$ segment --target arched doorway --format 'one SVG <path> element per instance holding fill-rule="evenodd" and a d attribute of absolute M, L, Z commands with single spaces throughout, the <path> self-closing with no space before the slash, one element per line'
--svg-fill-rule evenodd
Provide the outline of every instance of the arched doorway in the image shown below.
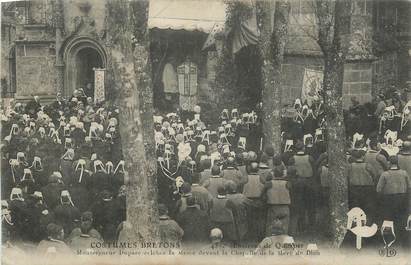
<path fill-rule="evenodd" d="M 94 72 L 93 68 L 103 68 L 103 63 L 101 58 L 96 49 L 87 47 L 82 49 L 78 51 L 75 58 L 76 82 L 76 88 L 83 87 L 81 88 L 86 88 L 87 84 L 91 84 L 91 88 L 94 88 Z M 92 90 L 90 91 L 85 91 L 88 96 L 92 96 L 94 91 Z"/>
<path fill-rule="evenodd" d="M 75 89 L 80 88 L 85 88 L 90 82 L 92 89 L 94 86 L 94 72 L 93 68 L 106 68 L 106 54 L 104 50 L 98 42 L 87 37 L 78 37 L 67 42 L 64 50 L 63 57 L 65 64 L 64 93 L 65 97 L 70 97 Z M 85 90 L 86 94 L 93 95 L 93 90 L 89 91 Z"/>

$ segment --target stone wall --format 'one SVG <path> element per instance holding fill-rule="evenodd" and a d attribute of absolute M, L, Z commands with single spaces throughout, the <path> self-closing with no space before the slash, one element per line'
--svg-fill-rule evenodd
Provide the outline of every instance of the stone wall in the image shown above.
<path fill-rule="evenodd" d="M 372 63 L 373 85 L 373 89 L 376 94 L 383 93 L 388 90 L 392 86 L 396 86 L 398 78 L 397 57 L 397 53 L 393 51 L 394 52 L 388 52 L 380 55 L 377 60 Z"/>
<path fill-rule="evenodd" d="M 344 108 L 348 108 L 351 103 L 350 101 L 351 97 L 356 97 L 360 103 L 365 103 L 371 101 L 372 97 L 372 67 L 371 62 L 364 61 L 360 62 L 356 61 L 357 62 L 347 63 L 345 64 L 344 73 L 343 96 L 343 104 Z"/>
<path fill-rule="evenodd" d="M 106 1 L 104 0 L 90 0 L 86 1 L 82 0 L 67 0 L 63 1 L 64 19 L 65 30 L 68 36 L 69 35 L 75 32 L 80 28 L 80 24 L 84 23 L 82 28 L 83 32 L 77 32 L 85 35 L 92 33 L 96 33 L 101 36 L 105 31 Z M 81 21 L 81 17 L 86 17 L 90 20 Z"/>
<path fill-rule="evenodd" d="M 44 98 L 50 98 L 55 96 L 55 69 L 54 65 L 55 61 L 54 50 L 50 47 L 50 43 L 47 42 L 43 43 L 33 43 L 17 42 L 16 49 L 16 65 L 17 77 L 16 82 L 17 88 L 16 98 L 24 100 L 29 98 L 34 95 L 38 95 Z"/>
<path fill-rule="evenodd" d="M 10 15 L 9 9 L 10 3 L 1 3 L 1 39 L 0 75 L 1 97 L 11 97 L 15 94 L 10 92 L 16 88 L 11 86 L 13 81 L 10 75 L 10 66 L 9 64 L 10 60 L 15 54 L 11 52 L 14 45 L 16 35 L 15 24 Z"/>
<path fill-rule="evenodd" d="M 2 24 L 1 33 L 2 34 L 1 39 L 1 58 L 0 56 L 1 64 L 0 70 L 1 90 L 1 95 L 6 97 L 13 96 L 13 93 L 9 93 L 15 88 L 12 88 L 12 84 L 13 80 L 10 76 L 11 73 L 10 68 L 10 63 L 9 65 L 10 59 L 15 55 L 11 51 L 12 47 L 14 47 L 15 28 L 10 25 L 6 25 Z"/>
<path fill-rule="evenodd" d="M 293 104 L 295 99 L 301 97 L 301 93 L 303 82 L 305 68 L 316 70 L 323 70 L 323 61 L 321 57 L 298 56 L 286 56 L 284 64 L 282 66 L 282 79 L 283 89 L 282 93 L 283 97 L 283 104 Z M 356 61 L 345 65 L 343 92 L 343 104 L 344 108 L 348 108 L 350 104 L 350 99 L 354 96 L 362 103 L 369 102 L 372 98 L 372 66 L 371 62 L 360 62 Z"/>

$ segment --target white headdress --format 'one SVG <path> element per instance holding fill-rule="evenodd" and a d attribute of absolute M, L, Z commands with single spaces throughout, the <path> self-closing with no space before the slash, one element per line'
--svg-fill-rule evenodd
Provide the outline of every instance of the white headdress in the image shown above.
<path fill-rule="evenodd" d="M 81 183 L 83 175 L 85 170 L 86 162 L 84 159 L 79 159 L 77 162 L 75 169 L 75 171 L 78 171 L 80 168 L 80 175 L 78 181 L 78 183 Z"/>
<path fill-rule="evenodd" d="M 315 132 L 315 142 L 322 141 L 324 141 L 323 132 L 321 128 L 317 128 Z"/>
<path fill-rule="evenodd" d="M 304 145 L 310 147 L 313 145 L 313 136 L 310 134 L 305 134 L 303 140 Z"/>
<path fill-rule="evenodd" d="M 204 130 L 203 133 L 202 138 L 202 142 L 205 141 L 208 143 L 206 144 L 210 144 L 210 140 L 209 138 L 210 134 L 210 130 Z"/>
<path fill-rule="evenodd" d="M 33 168 L 35 170 L 41 170 L 39 171 L 43 170 L 41 159 L 39 156 L 34 156 L 31 168 Z M 39 167 L 38 169 L 36 165 L 37 165 L 38 163 Z"/>
<path fill-rule="evenodd" d="M 111 174 L 113 171 L 114 167 L 112 162 L 111 161 L 107 161 L 109 162 L 106 162 L 106 169 L 107 173 Z"/>
<path fill-rule="evenodd" d="M 93 164 L 94 168 L 94 172 L 97 172 L 97 167 L 100 167 L 100 170 L 104 172 L 105 173 L 107 173 L 105 168 L 104 165 L 101 160 L 95 160 Z"/>
<path fill-rule="evenodd" d="M 16 158 L 18 162 L 23 164 L 26 165 L 27 165 L 26 160 L 26 158 L 24 152 L 17 152 Z"/>
<path fill-rule="evenodd" d="M 231 116 L 232 119 L 237 119 L 239 114 L 238 115 L 238 110 L 239 109 L 236 108 L 232 109 L 231 114 Z"/>
<path fill-rule="evenodd" d="M 286 141 L 284 151 L 284 152 L 291 151 L 292 146 L 294 145 L 293 140 L 289 139 L 287 140 Z"/>
<path fill-rule="evenodd" d="M 12 135 L 16 135 L 18 131 L 18 127 L 19 128 L 17 124 L 12 124 L 11 130 L 10 131 L 10 135 L 9 133 L 10 137 Z"/>
<path fill-rule="evenodd" d="M 65 152 L 61 158 L 61 159 L 66 160 L 73 160 L 74 158 L 75 153 L 73 148 L 68 148 L 66 152 Z"/>
<path fill-rule="evenodd" d="M 22 190 L 20 188 L 16 188 L 16 187 L 12 189 L 10 196 L 10 201 L 15 200 L 25 201 L 24 200 L 23 196 L 22 194 Z"/>
<path fill-rule="evenodd" d="M 381 233 L 385 246 L 385 248 L 388 248 L 396 241 L 396 237 L 394 229 L 394 223 L 395 222 L 391 221 L 384 220 L 381 227 Z M 390 229 L 393 236 L 393 237 L 392 241 L 388 242 L 387 243 L 386 238 L 384 232 L 385 229 Z"/>
<path fill-rule="evenodd" d="M 354 148 L 357 142 L 361 141 L 362 139 L 363 141 L 364 136 L 363 134 L 359 134 L 357 131 L 353 136 L 353 140 L 352 147 Z"/>
<path fill-rule="evenodd" d="M 222 133 L 219 138 L 219 142 L 222 144 L 226 144 L 231 145 L 228 140 L 227 137 L 228 136 L 224 133 Z"/>
<path fill-rule="evenodd" d="M 124 168 L 125 164 L 124 160 L 120 160 L 116 167 L 114 171 L 114 174 L 117 173 L 118 170 L 121 169 L 123 173 L 125 171 Z"/>
<path fill-rule="evenodd" d="M 23 176 L 21 180 L 21 181 L 28 180 L 32 180 L 30 181 L 35 182 L 34 178 L 30 169 L 29 168 L 25 168 L 23 171 Z"/>
<path fill-rule="evenodd" d="M 71 196 L 68 190 L 62 190 L 61 193 L 60 201 L 62 205 L 63 203 L 63 197 L 67 197 L 69 201 L 69 202 L 73 207 L 74 205 L 74 204 L 71 198 Z"/>
<path fill-rule="evenodd" d="M 246 137 L 242 137 L 240 136 L 239 138 L 238 147 L 244 149 L 242 150 L 246 150 L 246 144 L 247 140 L 246 142 Z"/>
<path fill-rule="evenodd" d="M 16 159 L 10 159 L 9 162 L 11 169 L 12 176 L 14 184 L 16 181 L 15 176 L 16 166 L 17 168 L 20 164 L 18 160 Z"/>

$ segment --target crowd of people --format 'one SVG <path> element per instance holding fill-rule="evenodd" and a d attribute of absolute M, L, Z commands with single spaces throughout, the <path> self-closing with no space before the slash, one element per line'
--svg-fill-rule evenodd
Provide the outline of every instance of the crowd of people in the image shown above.
<path fill-rule="evenodd" d="M 322 233 L 328 237 L 330 185 L 334 185 L 329 176 L 326 131 L 326 122 L 323 104 L 319 101 L 307 103 L 297 99 L 292 106 L 285 108 L 282 114 L 282 146 L 271 146 L 264 141 L 261 103 L 251 112 L 223 109 L 216 127 L 202 117 L 201 107 L 196 106 L 192 112 L 156 113 L 154 120 L 157 167 L 160 233 L 162 241 L 185 245 L 207 245 L 210 241 L 231 243 L 260 242 L 265 245 L 269 237 L 287 236 L 298 237 L 310 233 Z M 108 103 L 96 103 L 79 88 L 68 101 L 58 96 L 52 104 L 42 105 L 38 96 L 26 104 L 15 103 L 1 111 L 2 132 L 1 163 L 3 243 L 30 242 L 38 244 L 37 249 L 42 252 L 57 244 L 64 250 L 86 248 L 92 242 L 116 242 L 126 214 L 125 164 L 122 158 L 121 141 L 118 127 L 119 109 Z M 409 227 L 411 176 L 411 140 L 410 103 L 406 104 L 395 96 L 388 98 L 381 95 L 378 103 L 361 106 L 355 99 L 345 115 L 347 138 L 348 187 L 349 191 L 348 208 L 360 207 L 368 216 L 367 222 L 380 224 L 386 220 L 393 221 L 400 244 L 406 244 L 405 228 Z"/>
<path fill-rule="evenodd" d="M 83 234 L 91 234 L 96 240 L 113 241 L 117 238 L 119 224 L 125 220 L 126 211 L 125 207 L 124 165 L 118 128 L 118 109 L 106 103 L 96 104 L 80 90 L 75 90 L 72 97 L 67 100 L 58 95 L 53 103 L 46 105 L 36 96 L 26 104 L 16 102 L 1 111 L 2 140 L 1 151 L 2 159 L 1 163 L 2 229 L 2 241 L 15 244 L 26 242 L 36 244 L 50 237 L 74 245 Z"/>

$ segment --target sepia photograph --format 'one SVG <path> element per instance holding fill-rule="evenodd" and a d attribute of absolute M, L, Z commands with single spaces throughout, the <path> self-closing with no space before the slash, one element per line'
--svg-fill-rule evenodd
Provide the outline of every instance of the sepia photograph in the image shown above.
<path fill-rule="evenodd" d="M 27 0 L 11 1 L 1 0 L 0 104 L 1 264 L 7 265 L 97 265 L 170 264 L 174 265 L 353 264 L 411 265 L 411 0 Z"/>

